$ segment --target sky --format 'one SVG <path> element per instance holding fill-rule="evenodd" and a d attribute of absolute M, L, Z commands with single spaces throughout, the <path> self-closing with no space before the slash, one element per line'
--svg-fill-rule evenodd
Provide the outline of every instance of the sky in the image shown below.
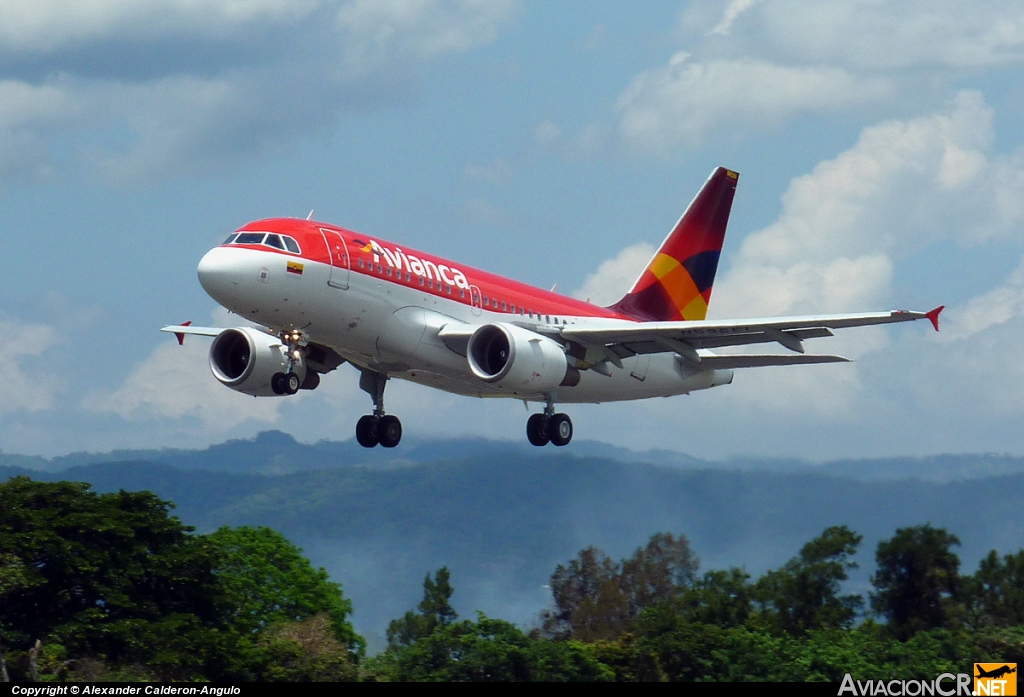
<path fill-rule="evenodd" d="M 638 449 L 665 448 L 707 458 L 759 456 L 821 459 L 962 452 L 1024 452 L 1024 188 L 1024 3 L 938 0 L 703 0 L 649 3 L 476 0 L 5 0 L 0 15 L 0 451 L 46 455 L 125 448 L 196 447 L 279 428 L 305 441 L 348 439 L 370 404 L 349 365 L 327 376 L 318 390 L 285 399 L 253 399 L 223 388 L 210 374 L 201 337 L 180 346 L 159 327 L 184 320 L 230 327 L 233 319 L 202 292 L 194 273 L 201 255 L 242 224 L 261 217 L 306 215 L 545 287 L 610 304 L 624 293 L 714 166 L 742 173 L 708 317 L 725 318 L 946 307 L 938 335 L 925 323 L 846 331 L 807 343 L 810 351 L 848 355 L 852 364 L 737 371 L 733 384 L 688 396 L 617 404 L 570 406 L 577 437 Z M 388 386 L 387 410 L 403 418 L 406 437 L 474 435 L 521 441 L 528 413 L 519 401 L 466 399 L 395 381 Z"/>

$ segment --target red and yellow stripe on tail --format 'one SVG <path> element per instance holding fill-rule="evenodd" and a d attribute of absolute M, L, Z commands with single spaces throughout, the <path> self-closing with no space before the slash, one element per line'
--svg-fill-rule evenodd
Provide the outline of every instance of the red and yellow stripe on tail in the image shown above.
<path fill-rule="evenodd" d="M 737 172 L 720 167 L 714 171 L 670 233 L 629 293 L 609 308 L 638 320 L 645 321 L 705 320 L 738 178 Z"/>

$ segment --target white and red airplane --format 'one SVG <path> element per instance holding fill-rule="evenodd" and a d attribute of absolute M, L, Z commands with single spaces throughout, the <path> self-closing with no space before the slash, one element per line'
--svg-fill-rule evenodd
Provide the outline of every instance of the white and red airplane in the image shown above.
<path fill-rule="evenodd" d="M 384 411 L 384 388 L 390 378 L 400 378 L 465 396 L 512 398 L 546 405 L 527 420 L 527 437 L 533 445 L 566 445 L 574 435 L 569 415 L 554 412 L 556 403 L 596 403 L 678 395 L 731 383 L 736 368 L 845 362 L 835 355 L 804 355 L 805 339 L 832 336 L 832 329 L 929 319 L 937 331 L 940 307 L 928 312 L 903 311 L 740 320 L 705 320 L 739 174 L 720 167 L 713 172 L 629 292 L 613 306 L 600 307 L 335 226 L 309 220 L 285 218 L 249 222 L 204 256 L 197 269 L 201 286 L 222 306 L 261 327 L 208 328 L 185 325 L 163 327 L 182 341 L 187 333 L 214 337 L 208 358 L 215 378 L 234 390 L 258 397 L 288 395 L 318 386 L 321 376 L 347 361 L 361 372 L 360 387 L 372 396 L 373 413 L 358 419 L 355 437 L 365 447 L 397 445 L 403 435 L 400 420 Z M 710 348 L 767 343 L 781 344 L 790 354 L 715 355 Z"/>

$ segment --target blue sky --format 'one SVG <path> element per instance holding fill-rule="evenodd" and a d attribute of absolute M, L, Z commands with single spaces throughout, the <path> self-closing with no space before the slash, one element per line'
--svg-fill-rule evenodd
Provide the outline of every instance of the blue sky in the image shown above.
<path fill-rule="evenodd" d="M 1024 128 L 1024 2 L 709 0 L 634 4 L 502 0 L 9 0 L 0 11 L 0 450 L 44 454 L 131 447 L 193 447 L 278 427 L 304 440 L 347 439 L 369 404 L 349 366 L 329 376 L 318 391 L 287 400 L 253 400 L 219 386 L 208 372 L 203 339 L 180 348 L 157 328 L 186 319 L 231 324 L 197 285 L 194 268 L 205 251 L 248 220 L 277 214 L 315 217 L 547 287 L 611 302 L 625 289 L 714 166 L 736 168 L 742 175 L 710 312 L 718 318 L 948 306 L 939 335 L 923 325 L 847 332 L 810 348 L 855 357 L 855 364 L 738 372 L 733 385 L 683 398 L 569 408 L 580 437 L 641 449 L 663 447 L 715 458 L 744 454 L 820 458 L 949 452 L 1024 452 L 1024 362 Z M 469 400 L 393 382 L 387 402 L 411 434 L 523 439 L 526 411 L 519 402 Z"/>

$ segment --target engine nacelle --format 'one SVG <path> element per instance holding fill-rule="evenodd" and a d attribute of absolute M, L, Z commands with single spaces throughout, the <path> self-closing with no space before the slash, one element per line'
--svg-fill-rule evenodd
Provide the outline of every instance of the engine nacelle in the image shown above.
<path fill-rule="evenodd" d="M 472 334 L 467 345 L 467 357 L 471 370 L 476 377 L 512 393 L 535 393 L 546 392 L 558 386 L 571 386 L 579 383 L 579 372 L 568 365 L 567 358 L 560 344 L 547 337 L 511 324 L 500 323 L 483 325 Z"/>
<path fill-rule="evenodd" d="M 284 373 L 287 368 L 287 347 L 281 343 L 280 339 L 253 328 L 242 327 L 226 329 L 216 336 L 210 348 L 209 359 L 211 370 L 218 381 L 236 391 L 255 396 L 279 396 L 271 387 L 271 378 L 276 373 Z M 305 381 L 307 370 L 304 357 L 300 357 L 293 367 L 300 380 Z"/>

